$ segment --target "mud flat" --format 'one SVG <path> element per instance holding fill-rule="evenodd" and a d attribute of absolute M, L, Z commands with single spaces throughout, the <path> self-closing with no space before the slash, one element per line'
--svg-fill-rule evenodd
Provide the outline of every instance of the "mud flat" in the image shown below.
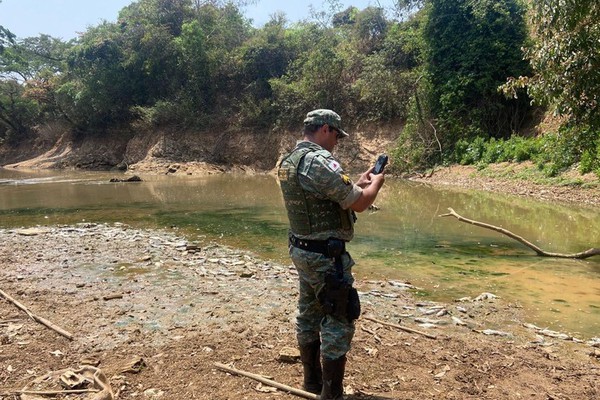
<path fill-rule="evenodd" d="M 0 399 L 44 399 L 30 391 L 66 391 L 65 373 L 82 371 L 82 367 L 102 372 L 113 399 L 282 399 L 295 397 L 247 378 L 230 375 L 216 368 L 214 363 L 224 363 L 300 389 L 302 367 L 294 356 L 295 343 L 294 324 L 296 296 L 296 275 L 294 267 L 260 259 L 251 253 L 208 242 L 191 242 L 173 230 L 142 230 L 122 224 L 81 224 L 73 225 L 0 230 L 0 289 L 27 309 L 71 334 L 72 340 L 34 320 L 6 298 L 0 299 Z M 409 282 L 357 280 L 364 314 L 358 322 L 345 380 L 347 399 L 600 399 L 600 339 L 583 340 L 530 325 L 521 319 L 520 308 L 488 293 L 473 293 L 472 297 L 445 304 L 423 301 L 413 296 Z M 98 393 L 68 394 L 52 394 L 52 398 L 97 399 Z M 94 384 L 83 382 L 88 390 Z"/>

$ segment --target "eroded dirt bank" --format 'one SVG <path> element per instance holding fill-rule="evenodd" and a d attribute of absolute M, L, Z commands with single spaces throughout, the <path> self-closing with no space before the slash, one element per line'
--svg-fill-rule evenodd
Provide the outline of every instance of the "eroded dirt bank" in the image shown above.
<path fill-rule="evenodd" d="M 17 391 L 60 389 L 57 378 L 43 379 L 52 371 L 76 370 L 82 364 L 95 366 L 103 372 L 116 399 L 284 399 L 296 397 L 272 389 L 252 380 L 224 373 L 213 366 L 217 362 L 265 376 L 294 387 L 301 387 L 301 364 L 280 358 L 295 348 L 293 321 L 295 311 L 296 275 L 292 267 L 258 259 L 255 255 L 207 242 L 190 243 L 175 231 L 137 230 L 122 224 L 108 225 L 83 225 L 13 230 L 0 229 L 0 288 L 33 312 L 73 334 L 73 341 L 28 318 L 25 313 L 3 298 L 0 302 L 0 399 L 18 399 Z M 363 317 L 359 319 L 345 381 L 348 399 L 592 399 L 600 397 L 600 339 L 585 341 L 536 328 L 521 319 L 519 307 L 487 294 L 473 293 L 472 298 L 445 304 L 419 302 L 401 281 L 357 281 L 363 307 Z M 366 316 L 434 335 L 435 339 L 375 322 Z M 68 395 L 60 398 L 93 398 L 89 395 Z M 35 395 L 21 394 L 21 399 L 36 399 Z"/>
<path fill-rule="evenodd" d="M 167 129 L 160 129 L 150 132 L 115 131 L 98 136 L 89 135 L 83 138 L 74 138 L 65 127 L 49 126 L 43 128 L 36 139 L 16 147 L 0 146 L 0 166 L 7 168 L 32 168 L 65 169 L 71 168 L 97 170 L 118 169 L 159 173 L 176 172 L 194 174 L 216 173 L 234 170 L 265 172 L 274 169 L 281 155 L 293 148 L 297 140 L 301 139 L 300 126 L 297 132 L 235 130 L 225 132 Z M 368 131 L 357 130 L 338 146 L 337 153 L 347 170 L 361 172 L 374 162 L 378 154 L 392 148 L 399 132 L 398 127 L 384 127 Z M 180 167 L 173 170 L 173 164 Z"/>

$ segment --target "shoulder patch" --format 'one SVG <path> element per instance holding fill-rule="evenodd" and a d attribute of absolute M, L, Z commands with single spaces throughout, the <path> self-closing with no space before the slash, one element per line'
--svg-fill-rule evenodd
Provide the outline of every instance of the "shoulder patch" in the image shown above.
<path fill-rule="evenodd" d="M 289 169 L 285 168 L 280 168 L 278 171 L 278 177 L 280 181 L 287 181 L 289 177 Z"/>
<path fill-rule="evenodd" d="M 337 161 L 333 160 L 331 160 L 328 164 L 329 169 L 330 169 L 335 172 L 340 169 L 340 165 Z"/>
<path fill-rule="evenodd" d="M 349 185 L 351 183 L 351 179 L 346 175 L 341 175 L 342 181 L 343 179 L 344 184 Z"/>

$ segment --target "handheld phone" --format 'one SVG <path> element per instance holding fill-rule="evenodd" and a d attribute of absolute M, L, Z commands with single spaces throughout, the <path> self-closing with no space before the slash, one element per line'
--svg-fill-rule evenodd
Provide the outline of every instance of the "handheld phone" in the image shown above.
<path fill-rule="evenodd" d="M 388 161 L 388 156 L 384 154 L 383 154 L 378 157 L 378 158 L 372 173 L 374 174 L 378 174 L 382 173 Z"/>

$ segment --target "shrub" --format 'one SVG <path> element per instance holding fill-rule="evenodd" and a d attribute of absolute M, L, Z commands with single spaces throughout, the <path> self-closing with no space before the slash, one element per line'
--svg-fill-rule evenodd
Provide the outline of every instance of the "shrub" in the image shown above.
<path fill-rule="evenodd" d="M 486 149 L 487 144 L 486 139 L 480 136 L 476 136 L 473 140 L 461 139 L 456 142 L 453 158 L 461 164 L 464 165 L 469 165 L 478 163 L 482 161 L 487 150 Z"/>
<path fill-rule="evenodd" d="M 178 124 L 185 123 L 189 118 L 189 114 L 185 108 L 185 104 L 180 104 L 169 101 L 159 100 L 152 106 L 135 106 L 131 108 L 131 112 L 137 117 L 133 124 L 133 126 L 139 129 L 150 129 L 154 127 L 172 124 Z"/>
<path fill-rule="evenodd" d="M 535 159 L 542 150 L 540 139 L 534 138 L 526 138 L 518 136 L 513 136 L 508 140 L 492 138 L 488 140 L 480 136 L 470 141 L 462 139 L 455 144 L 454 159 L 461 164 L 486 164 L 504 162 L 521 162 Z"/>

